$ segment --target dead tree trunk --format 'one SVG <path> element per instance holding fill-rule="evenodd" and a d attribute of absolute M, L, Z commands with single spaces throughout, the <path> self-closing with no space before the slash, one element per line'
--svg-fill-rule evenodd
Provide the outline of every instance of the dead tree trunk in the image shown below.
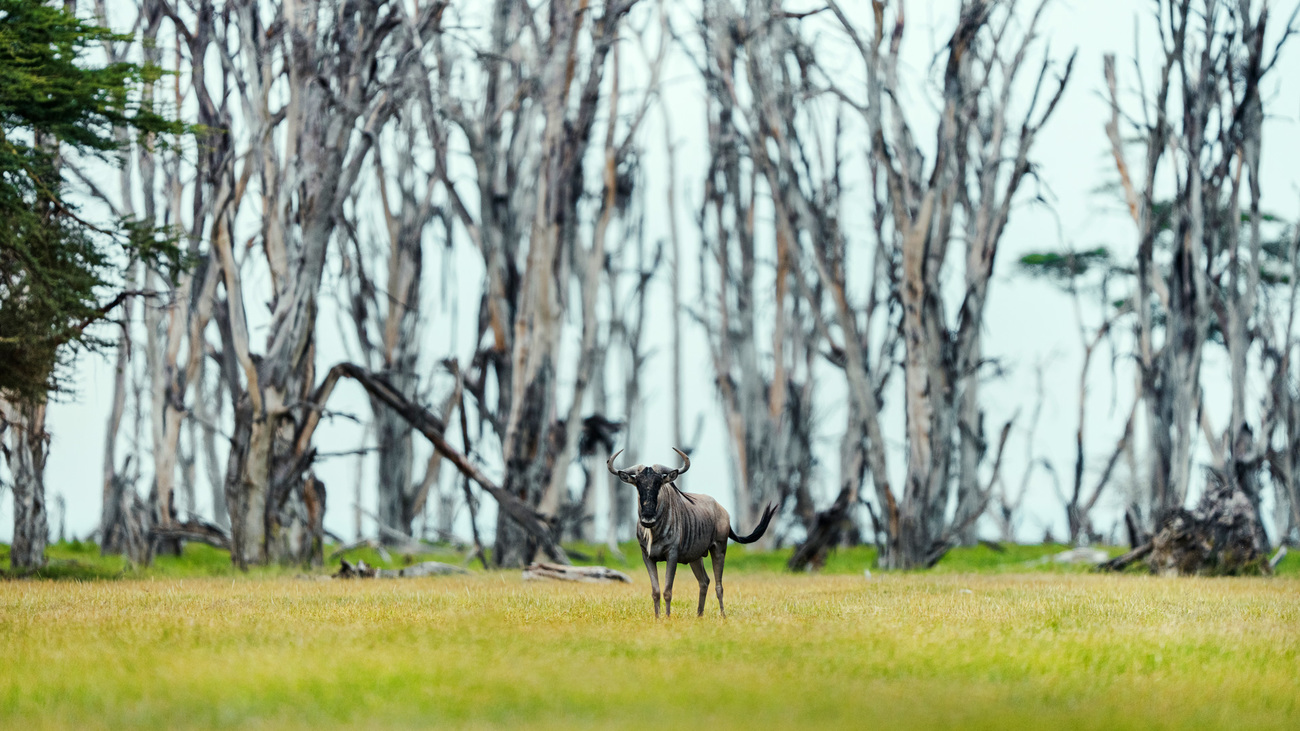
<path fill-rule="evenodd" d="M 122 548 L 119 541 L 113 538 L 113 527 L 118 523 L 118 501 L 114 500 L 115 485 L 119 479 L 117 460 L 117 444 L 127 397 L 127 380 L 131 357 L 130 316 L 130 304 L 125 305 L 126 317 L 118 342 L 114 370 L 114 382 L 112 399 L 106 432 L 102 472 L 103 476 L 101 514 L 99 526 L 99 538 L 101 554 L 105 555 L 121 552 Z"/>
<path fill-rule="evenodd" d="M 14 403 L 0 398 L 0 446 L 11 476 L 14 517 L 14 526 L 10 552 L 10 566 L 16 571 L 32 571 L 42 567 L 46 564 L 45 549 L 48 538 L 48 523 L 45 502 L 44 470 L 49 444 L 49 436 L 45 430 L 45 404 L 29 402 Z"/>

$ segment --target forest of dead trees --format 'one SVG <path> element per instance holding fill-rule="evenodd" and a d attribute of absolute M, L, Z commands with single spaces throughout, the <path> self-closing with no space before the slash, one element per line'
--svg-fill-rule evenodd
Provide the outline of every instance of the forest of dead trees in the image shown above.
<path fill-rule="evenodd" d="M 375 540 L 404 545 L 421 539 L 463 542 L 496 567 L 523 566 L 539 554 L 565 563 L 564 541 L 616 544 L 631 537 L 634 501 L 599 464 L 619 447 L 627 464 L 656 461 L 640 449 L 653 429 L 690 453 L 705 411 L 724 426 L 733 522 L 748 529 L 768 501 L 780 504 L 778 537 L 797 546 L 790 567 L 817 566 L 836 545 L 874 542 L 884 568 L 923 568 L 983 536 L 1010 540 L 1027 491 L 1056 489 L 1072 543 L 1106 539 L 1097 506 L 1122 500 L 1124 541 L 1138 547 L 1204 494 L 1247 505 L 1264 547 L 1295 540 L 1300 526 L 1300 373 L 1295 316 L 1300 285 L 1300 228 L 1264 207 L 1260 178 L 1269 82 L 1291 33 L 1292 10 L 1257 0 L 1148 0 L 1144 61 L 1077 57 L 1042 33 L 1047 0 L 955 0 L 930 67 L 902 74 L 902 49 L 920 32 L 902 0 L 704 0 L 476 0 L 99 0 L 67 6 L 131 37 L 103 41 L 86 63 L 132 60 L 167 72 L 144 80 L 139 98 L 188 126 L 174 136 L 119 132 L 120 149 L 102 157 L 67 155 L 61 167 L 89 219 L 141 221 L 177 242 L 184 265 L 172 273 L 125 254 L 105 301 L 127 294 L 94 328 L 114 373 L 102 465 L 100 547 L 140 562 L 194 540 L 227 548 L 235 565 L 324 560 L 326 515 L 361 511 L 348 470 L 323 471 L 315 430 L 328 418 L 362 421 L 376 470 Z M 1073 298 L 1084 357 L 1078 380 L 1075 464 L 1041 467 L 1032 439 L 1044 397 L 1028 388 L 1015 418 L 993 423 L 981 390 L 1001 368 L 985 351 L 996 271 L 1050 280 Z M 1094 141 L 1114 157 L 1109 177 L 1131 218 L 1130 240 L 1082 253 L 1051 247 L 1013 262 L 997 255 L 1010 221 L 1036 196 L 1034 181 L 1069 172 L 1038 168 L 1035 147 L 1068 88 L 1100 89 L 1109 120 Z M 0 401 L 5 487 L 14 497 L 13 568 L 40 567 L 49 533 L 43 468 L 51 454 L 42 398 L 7 392 Z M 1101 379 L 1105 351 L 1113 378 L 1134 384 L 1125 423 L 1105 444 L 1085 443 L 1089 382 Z M 342 379 L 365 388 L 369 413 L 332 411 L 329 398 Z M 1231 383 L 1230 415 L 1216 424 L 1202 405 L 1210 382 Z M 432 318 L 454 289 L 477 291 L 477 310 Z M 1003 469 L 1012 433 L 1027 434 L 1023 476 Z M 711 372 L 686 371 L 684 350 L 705 342 Z M 708 157 L 685 164 L 677 144 L 685 135 L 702 140 Z M 713 402 L 685 403 L 685 381 L 707 379 Z M 843 395 L 832 423 L 817 406 L 827 391 Z M 836 441 L 839 463 L 816 459 L 816 443 Z M 9 278 L 0 287 L 20 298 L 23 282 Z"/>

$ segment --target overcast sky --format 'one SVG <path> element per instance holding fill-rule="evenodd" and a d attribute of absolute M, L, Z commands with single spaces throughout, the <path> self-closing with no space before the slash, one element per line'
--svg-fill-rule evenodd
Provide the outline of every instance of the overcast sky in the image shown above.
<path fill-rule="evenodd" d="M 1025 251 L 1106 246 L 1124 256 L 1135 250 L 1133 224 L 1112 194 L 1097 191 L 1115 178 L 1104 127 L 1108 111 L 1103 98 L 1102 55 L 1115 52 L 1120 58 L 1121 85 L 1131 78 L 1136 22 L 1147 55 L 1156 49 L 1148 16 L 1151 3 L 1140 0 L 1076 0 L 1056 2 L 1041 28 L 1057 58 L 1079 51 L 1074 77 L 1056 115 L 1040 137 L 1033 156 L 1039 164 L 1039 182 L 1029 181 L 1002 243 L 987 312 L 986 354 L 1004 364 L 1006 374 L 988 382 L 983 391 L 990 434 L 1015 412 L 1021 412 L 1004 462 L 1005 478 L 1017 486 L 1023 472 L 1036 364 L 1046 364 L 1044 411 L 1033 435 L 1036 453 L 1052 462 L 1064 482 L 1071 470 L 1081 347 L 1070 300 L 1049 284 L 1027 280 L 1016 271 L 1016 261 Z M 78 362 L 75 397 L 51 405 L 47 424 L 53 439 L 45 475 L 52 530 L 57 530 L 56 495 L 67 499 L 67 533 L 84 537 L 94 529 L 99 516 L 103 445 L 112 381 L 112 363 L 107 357 L 85 356 Z M 449 353 L 466 362 L 471 352 L 483 265 L 467 240 L 459 236 L 450 254 L 431 244 L 425 269 L 429 279 L 421 361 L 426 371 Z M 1293 221 L 1297 216 L 1298 113 L 1300 109 L 1300 54 L 1290 48 L 1266 84 L 1266 104 L 1272 115 L 1265 129 L 1264 207 Z M 688 333 L 684 370 L 687 433 L 699 412 L 706 427 L 683 489 L 711 494 L 729 508 L 735 503 L 721 409 L 712 384 L 712 368 L 700 330 Z M 690 65 L 678 54 L 665 69 L 665 93 L 679 155 L 677 189 L 683 200 L 679 223 L 688 252 L 695 252 L 699 238 L 693 219 L 702 187 L 705 141 L 703 90 Z M 1120 432 L 1131 401 L 1132 369 L 1120 363 L 1112 380 L 1108 352 L 1093 367 L 1088 437 L 1093 475 Z M 317 465 L 329 489 L 326 526 L 342 536 L 353 536 L 353 495 L 359 483 L 363 506 L 374 511 L 374 467 L 368 458 L 334 457 Z M 956 1 L 910 2 L 906 56 L 912 81 L 925 80 L 929 64 L 954 24 Z M 827 370 L 817 403 L 821 498 L 827 503 L 838 480 L 838 445 L 844 417 L 842 380 Z M 651 241 L 668 235 L 663 203 L 667 180 L 662 115 L 651 114 L 643 131 L 648 202 L 647 228 Z M 669 388 L 667 277 L 654 283 L 660 298 L 647 329 L 654 353 L 645 384 L 647 402 L 665 399 Z M 1041 471 L 1031 487 L 1018 537 L 1037 541 L 1046 528 L 1064 534 L 1064 511 Z M 334 297 L 338 283 L 327 280 L 319 322 L 319 373 L 348 354 Z M 362 427 L 344 418 L 324 422 L 316 438 L 321 452 L 354 450 L 363 438 Z M 1215 376 L 1226 360 L 1211 347 L 1206 360 L 1206 385 L 1211 419 L 1220 430 L 1226 415 L 1226 390 Z M 670 426 L 656 423 L 648 426 L 639 457 L 646 462 L 672 463 Z M 255 346 L 265 339 L 264 283 L 254 275 L 245 280 Z M 902 419 L 895 398 L 887 402 L 885 432 L 891 448 L 891 470 L 902 476 Z M 331 408 L 365 417 L 369 410 L 361 390 L 346 382 L 331 400 Z M 0 502 L 0 541 L 12 534 L 12 505 L 8 492 Z M 694 295 L 694 253 L 684 256 L 686 295 Z M 1113 502 L 1104 500 L 1097 524 L 1107 530 L 1116 515 Z M 199 510 L 210 510 L 208 490 L 200 470 Z M 1275 3 L 1275 26 L 1291 13 L 1290 3 Z M 417 437 L 417 475 L 428 449 Z M 576 328 L 565 339 L 569 362 L 576 344 Z M 490 510 L 480 517 L 480 528 L 491 532 Z M 640 63 L 637 53 L 623 53 L 624 64 Z M 616 379 L 611 378 L 611 400 L 618 404 Z M 500 476 L 500 465 L 487 464 L 488 473 Z M 1028 202 L 1036 191 L 1047 203 Z M 815 4 L 786 2 L 788 9 Z"/>

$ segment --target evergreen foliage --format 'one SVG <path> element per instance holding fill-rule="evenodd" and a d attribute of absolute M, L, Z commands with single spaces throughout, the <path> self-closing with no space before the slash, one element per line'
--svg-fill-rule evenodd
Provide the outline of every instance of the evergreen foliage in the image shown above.
<path fill-rule="evenodd" d="M 114 129 L 131 128 L 142 134 L 177 133 L 182 128 L 141 105 L 139 88 L 160 77 L 158 70 L 130 63 L 95 65 L 87 61 L 88 51 L 102 42 L 122 42 L 130 38 L 79 19 L 61 8 L 32 0 L 0 0 L 0 222 L 0 388 L 0 396 L 40 400 L 56 385 L 55 372 L 61 358 L 76 344 L 96 344 L 85 336 L 85 326 L 107 314 L 114 246 L 159 263 L 178 263 L 176 250 L 154 232 L 126 222 L 110 232 L 84 222 L 64 196 L 65 188 L 59 157 L 71 151 L 100 156 L 119 147 Z"/>

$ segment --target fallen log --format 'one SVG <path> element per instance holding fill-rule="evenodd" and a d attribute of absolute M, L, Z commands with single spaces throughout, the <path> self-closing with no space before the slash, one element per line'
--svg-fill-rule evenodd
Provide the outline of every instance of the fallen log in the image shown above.
<path fill-rule="evenodd" d="M 531 564 L 523 570 L 522 576 L 524 580 L 538 580 L 549 579 L 565 581 L 588 582 L 614 582 L 631 583 L 631 579 L 624 573 L 602 566 L 581 567 L 543 562 L 536 562 Z"/>
<path fill-rule="evenodd" d="M 454 565 L 433 561 L 424 562 L 397 569 L 377 569 L 369 565 L 363 560 L 354 565 L 343 558 L 340 568 L 332 577 L 337 579 L 370 578 L 392 579 L 399 578 L 416 578 L 432 576 L 469 573 L 466 569 Z"/>
<path fill-rule="evenodd" d="M 457 574 L 469 574 L 467 570 L 461 567 L 436 561 L 427 561 L 398 569 L 381 569 L 377 571 L 377 578 L 417 578 L 431 576 Z"/>
<path fill-rule="evenodd" d="M 150 539 L 154 541 L 165 540 L 173 540 L 204 543 L 219 549 L 230 551 L 230 539 L 222 529 L 212 524 L 202 521 L 188 521 L 167 526 L 156 526 L 150 529 L 148 533 Z"/>
<path fill-rule="evenodd" d="M 1106 561 L 1109 557 L 1106 551 L 1088 546 L 1077 546 L 1075 548 L 1052 555 L 1051 560 L 1056 563 L 1071 564 L 1096 564 Z"/>
<path fill-rule="evenodd" d="M 343 558 L 339 570 L 332 577 L 338 579 L 365 578 L 374 578 L 376 575 L 376 569 L 362 560 L 355 565 Z"/>

